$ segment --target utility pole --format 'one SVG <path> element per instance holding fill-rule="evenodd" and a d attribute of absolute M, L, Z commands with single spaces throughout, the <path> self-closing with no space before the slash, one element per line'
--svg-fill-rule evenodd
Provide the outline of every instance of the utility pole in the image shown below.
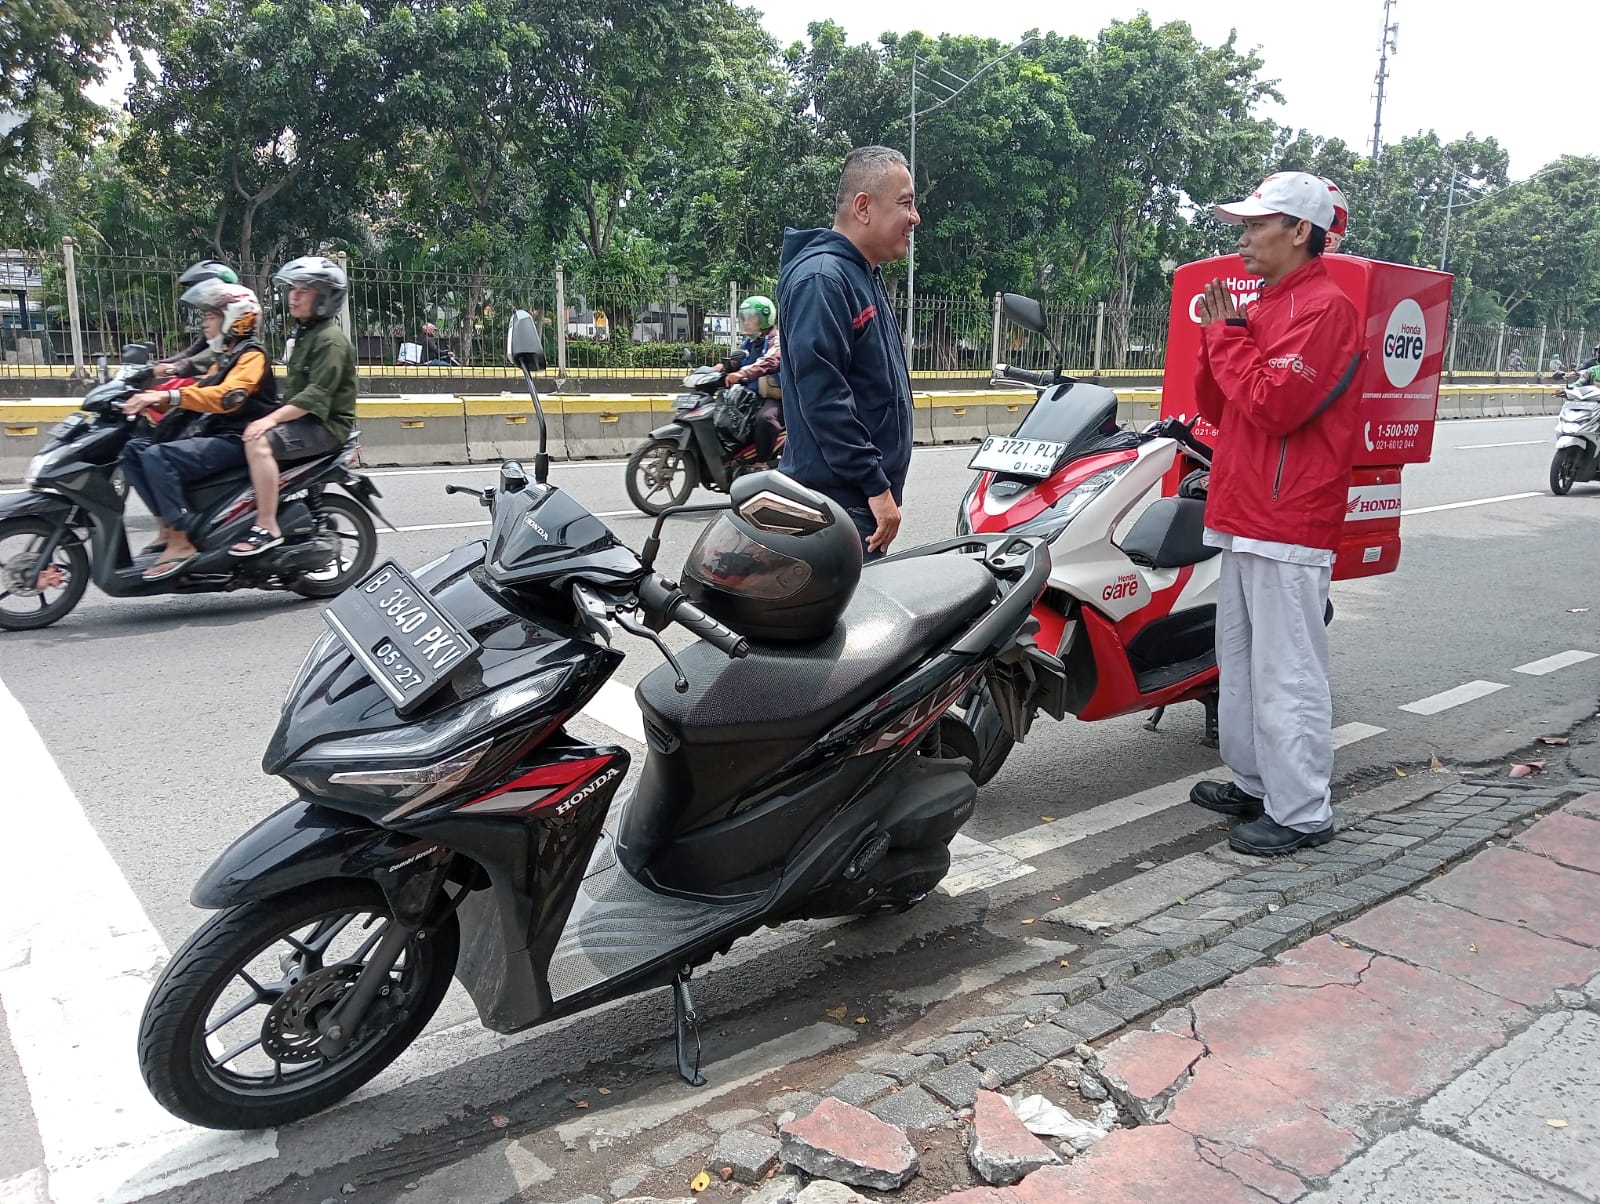
<path fill-rule="evenodd" d="M 1376 78 L 1376 107 L 1371 157 L 1375 163 L 1379 158 L 1381 153 L 1381 133 L 1382 113 L 1386 88 L 1388 55 L 1397 52 L 1396 40 L 1398 24 L 1389 20 L 1396 0 L 1384 0 L 1384 12 L 1383 27 L 1380 42 L 1380 57 Z"/>

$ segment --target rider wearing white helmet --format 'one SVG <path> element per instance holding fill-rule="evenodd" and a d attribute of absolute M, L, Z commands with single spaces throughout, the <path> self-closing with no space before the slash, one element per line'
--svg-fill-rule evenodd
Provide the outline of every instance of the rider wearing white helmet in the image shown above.
<path fill-rule="evenodd" d="M 177 389 L 150 390 L 135 394 L 123 407 L 131 415 L 164 401 L 174 407 L 157 428 L 153 438 L 131 439 L 121 454 L 125 477 L 161 524 L 159 536 L 142 554 L 159 554 L 144 574 L 147 580 L 161 580 L 179 573 L 198 553 L 188 534 L 184 483 L 237 467 L 246 461 L 242 435 L 248 424 L 272 412 L 278 401 L 270 360 L 258 337 L 262 314 L 260 302 L 250 289 L 212 277 L 192 285 L 179 300 L 201 311 L 206 348 L 215 358 L 208 373 L 197 383 Z"/>

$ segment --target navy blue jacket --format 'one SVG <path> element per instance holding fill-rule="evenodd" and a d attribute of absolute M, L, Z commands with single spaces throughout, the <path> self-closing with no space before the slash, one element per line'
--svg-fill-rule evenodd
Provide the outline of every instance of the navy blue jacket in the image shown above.
<path fill-rule="evenodd" d="M 900 330 L 880 274 L 846 237 L 830 229 L 787 230 L 784 238 L 778 295 L 787 439 L 780 466 L 785 473 L 848 507 L 866 507 L 868 498 L 889 490 L 899 504 L 910 463 L 913 439 L 911 384 Z"/>

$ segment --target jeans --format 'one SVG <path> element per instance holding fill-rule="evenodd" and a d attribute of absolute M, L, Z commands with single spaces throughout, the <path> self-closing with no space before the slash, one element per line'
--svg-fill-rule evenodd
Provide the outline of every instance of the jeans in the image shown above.
<path fill-rule="evenodd" d="M 866 549 L 867 540 L 877 530 L 878 522 L 869 507 L 847 507 L 846 512 L 856 527 L 862 543 L 865 562 L 870 562 L 881 558 L 887 554 L 883 551 L 870 551 Z"/>
<path fill-rule="evenodd" d="M 121 454 L 125 478 L 148 508 L 169 526 L 181 528 L 187 515 L 184 482 L 197 480 L 243 465 L 245 458 L 242 442 L 238 434 L 206 437 L 182 438 L 160 444 L 143 438 L 130 441 Z"/>

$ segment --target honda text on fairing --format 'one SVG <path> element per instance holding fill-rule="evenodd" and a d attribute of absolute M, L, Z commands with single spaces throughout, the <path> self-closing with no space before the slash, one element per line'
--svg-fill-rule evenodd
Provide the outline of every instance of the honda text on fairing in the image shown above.
<path fill-rule="evenodd" d="M 25 491 L 0 499 L 0 629 L 45 628 L 73 611 L 92 581 L 113 598 L 247 589 L 289 590 L 310 598 L 334 597 L 371 567 L 376 551 L 377 487 L 357 470 L 359 431 L 333 454 L 284 470 L 281 484 L 283 545 L 250 559 L 230 555 L 229 547 L 251 529 L 256 517 L 255 498 L 245 466 L 185 485 L 192 517 L 189 534 L 201 554 L 177 575 L 150 582 L 132 562 L 124 514 L 127 491 L 119 470 L 119 455 L 130 439 L 151 432 L 149 417 L 124 415 L 121 405 L 154 378 L 148 346 L 125 346 L 117 374 L 89 390 L 79 411 L 60 422 L 26 471 Z"/>
<path fill-rule="evenodd" d="M 740 477 L 763 469 L 753 437 L 754 418 L 762 402 L 755 391 L 743 385 L 724 386 L 725 375 L 738 366 L 739 357 L 729 357 L 720 363 L 693 368 L 683 379 L 688 391 L 674 399 L 674 420 L 655 429 L 628 459 L 625 482 L 630 501 L 645 514 L 658 515 L 669 507 L 683 504 L 698 485 L 725 494 Z M 776 451 L 781 454 L 785 434 L 778 433 Z"/>
<path fill-rule="evenodd" d="M 532 318 L 519 310 L 508 335 L 508 355 L 523 369 L 541 427 L 532 480 L 515 461 L 502 464 L 497 489 L 467 490 L 492 512 L 491 533 L 411 573 L 383 562 L 327 609 L 328 624 L 294 681 L 262 764 L 299 793 L 226 850 L 194 887 L 193 903 L 215 912 L 166 964 L 140 1024 L 139 1059 L 149 1089 L 174 1114 L 204 1126 L 250 1129 L 298 1120 L 344 1097 L 392 1061 L 425 1026 L 455 974 L 491 1030 L 510 1033 L 657 986 L 674 986 L 680 1074 L 698 1082 L 698 1035 L 687 986 L 691 970 L 759 928 L 791 919 L 904 910 L 926 896 L 949 870 L 951 841 L 976 805 L 969 761 L 949 754 L 972 742 L 947 709 L 978 678 L 1016 739 L 1040 707 L 1060 715 L 1061 664 L 1034 645 L 1030 612 L 1051 572 L 1044 541 L 1006 534 L 949 540 L 862 568 L 859 537 L 839 506 L 774 471 L 740 479 L 690 552 L 682 588 L 654 571 L 661 523 L 636 555 L 572 496 L 549 484 L 543 412 L 530 370 L 541 348 Z M 666 660 L 637 687 L 648 749 L 635 789 L 619 796 L 631 759 L 623 747 L 585 742 L 564 727 L 621 664 L 612 625 L 654 642 Z M 675 656 L 656 633 L 673 622 L 700 638 Z"/>
<path fill-rule="evenodd" d="M 1115 392 L 1053 371 L 1033 372 L 997 363 L 993 383 L 1033 388 L 1038 398 L 1012 435 L 987 437 L 970 462 L 979 473 L 961 503 L 957 533 L 1025 535 L 1050 542 L 1052 567 L 1047 589 L 1035 609 L 1038 645 L 1062 660 L 1066 674 L 1065 709 L 1083 721 L 1146 711 L 1156 711 L 1146 726 L 1153 731 L 1167 705 L 1197 699 L 1206 709 L 1205 743 L 1215 746 L 1217 682 L 1215 627 L 1219 573 L 1218 550 L 1203 543 L 1205 498 L 1212 449 L 1193 434 L 1194 420 L 1163 419 L 1140 433 L 1119 428 Z M 980 785 L 998 772 L 1013 744 L 981 681 L 962 698 L 962 714 L 977 743 L 969 750 Z M 1044 310 L 1031 299 L 1008 293 L 1002 301 L 1007 319 L 1050 340 Z M 1181 481 L 1175 496 L 1152 500 L 1120 540 L 1114 535 L 1136 506 L 1174 477 Z"/>
<path fill-rule="evenodd" d="M 1552 492 L 1557 495 L 1566 495 L 1575 483 L 1595 481 L 1600 475 L 1600 386 L 1581 383 L 1581 377 L 1559 394 L 1563 401 L 1556 428 L 1557 441 L 1549 472 L 1549 481 Z"/>

